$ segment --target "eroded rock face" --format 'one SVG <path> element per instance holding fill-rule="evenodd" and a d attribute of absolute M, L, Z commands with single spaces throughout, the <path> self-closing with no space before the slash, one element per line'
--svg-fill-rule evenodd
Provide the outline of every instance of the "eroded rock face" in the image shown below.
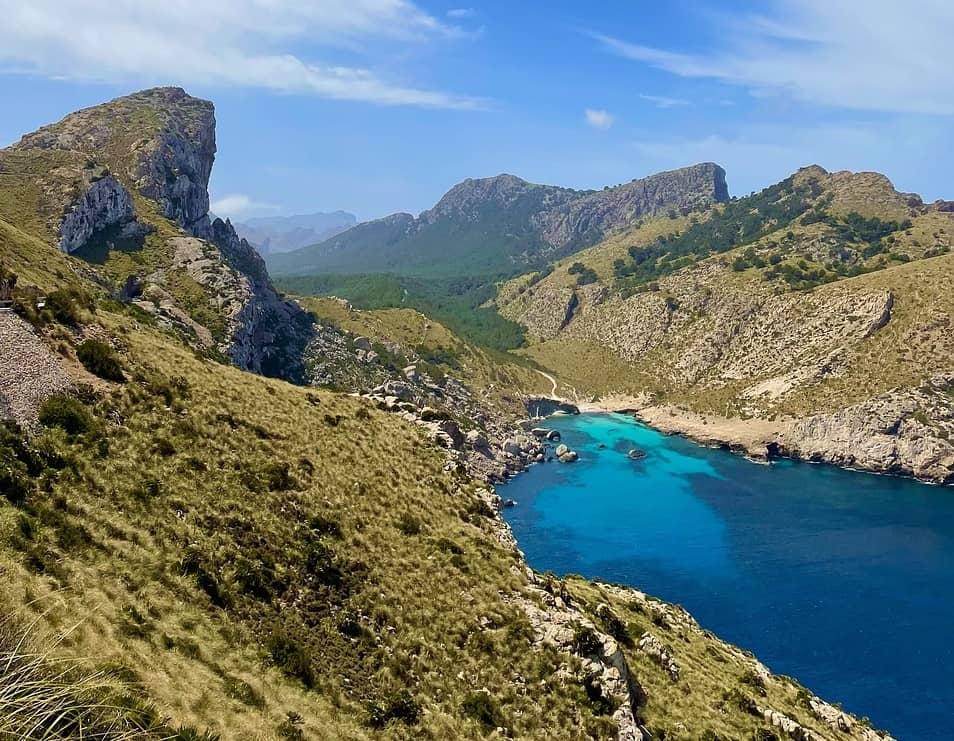
<path fill-rule="evenodd" d="M 214 107 L 211 102 L 191 97 L 178 87 L 149 89 L 71 114 L 59 122 L 24 137 L 13 149 L 22 154 L 34 150 L 63 150 L 58 156 L 78 163 L 76 171 L 85 173 L 86 186 L 70 186 L 80 194 L 59 228 L 62 250 L 72 251 L 86 243 L 93 234 L 108 227 L 133 225 L 133 192 L 155 203 L 162 215 L 175 222 L 193 238 L 171 239 L 172 264 L 160 269 L 147 288 L 157 312 L 204 347 L 212 343 L 240 368 L 297 381 L 304 380 L 303 349 L 314 334 L 310 318 L 297 304 L 280 299 L 271 283 L 262 259 L 246 240 L 239 238 L 229 221 L 210 221 L 208 183 L 216 152 Z M 176 306 L 165 272 L 183 270 L 207 292 L 210 310 L 222 320 L 200 326 L 182 306 Z M 46 197 L 54 205 L 69 191 L 50 187 Z"/>
<path fill-rule="evenodd" d="M 216 152 L 214 107 L 211 102 L 191 97 L 181 88 L 167 87 L 146 90 L 71 114 L 62 120 L 23 137 L 17 145 L 18 149 L 56 149 L 83 152 L 107 165 L 120 181 L 158 204 L 163 215 L 175 221 L 192 233 L 199 233 L 208 226 L 209 199 L 208 183 Z"/>
<path fill-rule="evenodd" d="M 60 241 L 59 246 L 62 251 L 69 253 L 84 246 L 94 234 L 112 227 L 130 224 L 135 219 L 132 198 L 126 189 L 112 176 L 109 175 L 91 182 L 70 211 L 66 214 L 59 228 Z"/>
<path fill-rule="evenodd" d="M 686 211 L 704 208 L 729 199 L 724 169 L 713 163 L 702 163 L 693 166 L 656 174 L 610 189 L 589 194 L 570 202 L 564 207 L 549 210 L 534 218 L 534 222 L 541 229 L 544 240 L 555 246 L 592 243 L 593 238 L 631 224 L 642 216 L 661 213 L 667 210 Z"/>
<path fill-rule="evenodd" d="M 902 474 L 937 483 L 954 483 L 954 446 L 950 442 L 954 429 L 954 405 L 950 395 L 954 385 L 954 375 L 932 377 L 930 382 L 915 390 L 899 389 L 831 414 L 813 416 L 795 423 L 784 442 L 792 456 L 881 472 Z"/>

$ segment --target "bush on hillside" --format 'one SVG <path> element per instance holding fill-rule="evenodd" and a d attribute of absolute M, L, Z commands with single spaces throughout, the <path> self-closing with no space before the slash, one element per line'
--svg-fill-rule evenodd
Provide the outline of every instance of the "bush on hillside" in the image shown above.
<path fill-rule="evenodd" d="M 45 312 L 54 320 L 64 325 L 75 326 L 80 325 L 80 310 L 84 308 L 92 310 L 94 301 L 86 294 L 76 289 L 58 289 L 49 293 L 46 298 Z"/>
<path fill-rule="evenodd" d="M 85 368 L 90 372 L 99 377 L 109 381 L 122 382 L 126 380 L 118 356 L 109 344 L 100 340 L 90 339 L 80 344 L 77 348 L 77 356 Z"/>
<path fill-rule="evenodd" d="M 465 698 L 461 706 L 464 714 L 468 717 L 480 723 L 487 729 L 491 729 L 503 726 L 504 722 L 500 708 L 496 700 L 487 691 L 475 691 L 469 693 Z"/>
<path fill-rule="evenodd" d="M 25 436 L 19 426 L 11 421 L 0 422 L 0 494 L 13 504 L 18 505 L 22 504 L 33 489 L 35 476 L 39 474 L 43 467 L 41 459 L 27 444 Z"/>
<path fill-rule="evenodd" d="M 368 716 L 368 723 L 371 727 L 380 729 L 393 720 L 399 721 L 409 726 L 417 723 L 421 714 L 421 709 L 419 704 L 406 689 L 390 697 L 371 701 L 367 704 Z"/>
<path fill-rule="evenodd" d="M 71 435 L 83 434 L 93 428 L 94 422 L 92 415 L 80 401 L 66 394 L 58 394 L 50 397 L 44 401 L 39 410 L 39 420 L 45 427 L 58 427 Z"/>
<path fill-rule="evenodd" d="M 276 628 L 269 637 L 266 643 L 266 650 L 274 665 L 288 676 L 299 679 L 308 688 L 312 688 L 316 680 L 313 665 L 313 658 L 308 648 L 283 628 Z"/>

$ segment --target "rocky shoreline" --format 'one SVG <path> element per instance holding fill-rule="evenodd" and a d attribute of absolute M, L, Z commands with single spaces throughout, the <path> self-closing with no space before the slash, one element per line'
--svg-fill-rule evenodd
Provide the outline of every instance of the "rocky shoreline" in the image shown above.
<path fill-rule="evenodd" d="M 913 478 L 923 483 L 954 486 L 954 405 L 946 398 L 954 384 L 954 375 L 933 377 L 917 390 L 895 390 L 863 403 L 829 414 L 820 414 L 800 419 L 731 419 L 688 411 L 671 405 L 653 405 L 642 397 L 610 397 L 600 400 L 580 403 L 577 408 L 580 413 L 625 413 L 665 434 L 677 434 L 704 446 L 726 449 L 758 462 L 781 458 L 834 465 L 851 470 Z"/>

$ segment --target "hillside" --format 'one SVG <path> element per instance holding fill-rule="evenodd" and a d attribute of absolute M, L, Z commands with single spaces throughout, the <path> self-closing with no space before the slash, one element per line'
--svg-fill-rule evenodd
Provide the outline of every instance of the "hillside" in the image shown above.
<path fill-rule="evenodd" d="M 288 252 L 324 241 L 356 225 L 355 215 L 341 211 L 330 213 L 319 213 L 285 216 L 257 217 L 234 223 L 237 234 L 252 244 L 261 255 Z"/>
<path fill-rule="evenodd" d="M 436 277 L 465 276 L 472 277 L 510 275 L 597 242 L 605 235 L 643 216 L 702 208 L 728 198 L 723 170 L 716 165 L 708 163 L 659 174 L 600 191 L 582 191 L 530 183 L 512 175 L 467 180 L 453 187 L 434 207 L 415 218 L 408 214 L 397 214 L 357 226 L 325 242 L 269 259 L 269 267 L 275 275 L 305 275 L 315 273 L 384 273 Z"/>
<path fill-rule="evenodd" d="M 161 88 L 83 112 L 0 155 L 1 281 L 13 293 L 14 311 L 0 311 L 0 568 L 5 591 L 0 623 L 0 738 L 244 739 L 501 738 L 539 739 L 788 738 L 875 741 L 888 738 L 702 629 L 681 609 L 627 588 L 532 573 L 502 521 L 489 479 L 522 466 L 542 445 L 517 428 L 502 446 L 491 440 L 513 422 L 523 398 L 512 386 L 534 390 L 542 379 L 527 360 L 498 358 L 412 311 L 358 312 L 337 301 L 308 302 L 315 317 L 275 297 L 309 331 L 299 367 L 323 388 L 301 386 L 249 372 L 245 354 L 212 353 L 169 316 L 218 317 L 223 289 L 260 313 L 271 284 L 228 223 L 203 219 L 205 159 L 167 179 L 168 156 L 210 151 L 210 105 Z M 115 288 L 130 276 L 168 292 L 164 305 Z M 149 228 L 134 250 L 108 230 L 132 224 Z M 62 239 L 81 221 L 95 227 L 70 251 Z M 249 353 L 264 353 L 276 339 L 250 333 Z M 212 275 L 257 289 L 244 295 L 234 285 L 199 280 Z M 65 163 L 60 184 L 47 158 Z M 191 295 L 182 291 L 186 275 L 195 276 Z M 238 326 L 257 321 L 239 311 Z M 68 208 L 51 210 L 47 197 Z"/>
<path fill-rule="evenodd" d="M 812 166 L 761 193 L 718 207 L 699 218 L 650 222 L 558 263 L 551 273 L 519 278 L 501 287 L 497 301 L 502 314 L 523 324 L 534 342 L 526 354 L 555 371 L 582 396 L 618 393 L 649 395 L 647 418 L 665 427 L 717 441 L 716 418 L 736 419 L 734 436 L 748 439 L 748 450 L 764 456 L 769 445 L 772 451 L 942 481 L 954 481 L 954 415 L 951 411 L 952 310 L 948 286 L 954 267 L 954 217 L 947 202 L 926 205 L 915 195 L 897 193 L 885 177 L 871 173 L 830 173 Z M 712 417 L 707 435 L 688 411 Z"/>

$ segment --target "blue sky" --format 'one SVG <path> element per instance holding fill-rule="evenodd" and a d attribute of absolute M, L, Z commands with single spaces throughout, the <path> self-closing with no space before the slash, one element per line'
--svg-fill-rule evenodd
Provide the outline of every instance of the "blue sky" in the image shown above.
<path fill-rule="evenodd" d="M 816 162 L 829 169 L 879 170 L 902 190 L 919 192 L 928 199 L 954 196 L 954 4 L 943 0 L 769 0 L 765 2 L 567 2 L 352 0 L 174 0 L 147 4 L 134 0 L 0 0 L 0 95 L 5 103 L 0 121 L 0 145 L 74 110 L 142 87 L 172 83 L 216 102 L 219 151 L 211 188 L 218 212 L 235 217 L 344 209 L 364 220 L 400 210 L 418 213 L 460 179 L 510 172 L 534 181 L 592 189 L 699 161 L 715 161 L 726 167 L 731 193 L 744 194 L 778 181 L 800 166 Z"/>

